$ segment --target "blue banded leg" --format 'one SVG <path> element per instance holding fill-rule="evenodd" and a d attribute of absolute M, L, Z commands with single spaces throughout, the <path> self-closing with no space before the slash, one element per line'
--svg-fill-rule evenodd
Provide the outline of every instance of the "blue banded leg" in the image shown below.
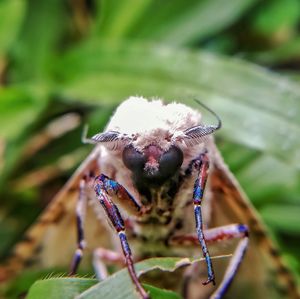
<path fill-rule="evenodd" d="M 193 161 L 193 165 L 198 171 L 198 175 L 196 180 L 195 180 L 193 196 L 194 210 L 197 237 L 199 242 L 201 246 L 203 255 L 206 261 L 207 267 L 208 278 L 203 284 L 205 285 L 211 282 L 215 285 L 215 277 L 212 263 L 210 255 L 208 250 L 203 232 L 203 223 L 201 207 L 204 191 L 208 175 L 209 163 L 209 159 L 207 153 L 202 153 L 199 158 Z"/>
<path fill-rule="evenodd" d="M 130 214 L 135 216 L 139 216 L 143 213 L 142 209 L 140 205 L 135 199 L 122 185 L 103 174 L 102 174 L 95 178 L 94 191 L 95 189 L 96 194 L 103 192 L 109 196 L 111 198 L 113 197 L 116 202 L 121 205 L 125 207 L 126 207 L 126 209 Z"/>
<path fill-rule="evenodd" d="M 249 235 L 248 226 L 241 224 L 233 224 L 231 225 L 223 226 L 206 230 L 204 232 L 204 237 L 207 243 L 217 242 L 234 238 L 241 238 L 230 262 L 227 268 L 224 276 L 222 281 L 215 292 L 211 295 L 210 299 L 219 299 L 223 297 L 227 291 L 233 280 L 237 272 L 242 261 L 248 246 L 249 240 Z M 194 234 L 192 235 L 179 235 L 175 236 L 170 240 L 170 244 L 177 245 L 181 245 L 190 246 L 188 245 L 197 246 L 198 244 L 198 236 Z M 187 292 L 187 286 L 191 277 L 186 277 L 185 286 L 185 292 Z"/>
<path fill-rule="evenodd" d="M 136 288 L 139 293 L 143 299 L 149 299 L 149 296 L 142 286 L 139 281 L 135 270 L 131 251 L 128 242 L 125 231 L 125 227 L 124 222 L 118 208 L 111 199 L 111 197 L 116 196 L 129 204 L 137 216 L 141 214 L 141 208 L 135 200 L 127 191 L 124 187 L 111 179 L 104 175 L 99 175 L 95 180 L 94 189 L 97 197 L 111 223 L 119 237 L 126 264 L 130 277 Z"/>
<path fill-rule="evenodd" d="M 84 246 L 85 248 L 84 233 L 84 223 L 86 211 L 87 198 L 86 193 L 86 181 L 87 180 L 83 179 L 80 181 L 79 190 L 79 194 L 77 203 L 76 208 L 76 213 L 77 235 L 77 248 L 73 257 L 72 263 L 71 264 L 70 271 L 69 275 L 73 275 L 76 274 L 79 264 L 82 258 L 83 252 Z"/>

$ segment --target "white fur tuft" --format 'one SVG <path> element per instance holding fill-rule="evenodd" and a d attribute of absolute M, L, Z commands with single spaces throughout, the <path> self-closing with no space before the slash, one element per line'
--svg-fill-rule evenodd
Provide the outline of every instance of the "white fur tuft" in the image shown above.
<path fill-rule="evenodd" d="M 142 152 L 145 147 L 151 144 L 155 144 L 164 150 L 168 150 L 176 138 L 176 137 L 182 135 L 184 130 L 200 124 L 201 118 L 201 114 L 197 111 L 183 104 L 172 102 L 174 103 L 164 104 L 161 99 L 153 100 L 148 100 L 142 97 L 135 97 L 133 96 L 128 99 L 119 105 L 115 113 L 112 117 L 106 129 L 107 131 L 111 130 L 126 134 L 133 138 L 133 142 L 132 143 L 136 149 Z M 180 146 L 184 154 L 184 160 L 183 167 L 186 167 L 187 163 L 197 155 L 203 146 L 201 144 L 194 147 L 188 147 L 181 143 L 177 145 Z"/>

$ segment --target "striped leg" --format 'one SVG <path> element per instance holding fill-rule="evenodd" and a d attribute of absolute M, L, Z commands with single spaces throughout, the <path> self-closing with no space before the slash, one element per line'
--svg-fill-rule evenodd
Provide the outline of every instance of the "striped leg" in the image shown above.
<path fill-rule="evenodd" d="M 124 222 L 118 208 L 111 199 L 114 195 L 115 196 L 127 203 L 133 208 L 135 208 L 135 214 L 138 215 L 141 213 L 141 208 L 135 200 L 127 191 L 123 186 L 105 176 L 106 175 L 99 175 L 95 180 L 94 188 L 96 195 L 105 211 L 106 214 L 119 237 L 121 245 L 125 259 L 126 265 L 130 276 L 137 290 L 143 299 L 149 299 L 149 296 L 146 292 L 142 286 L 139 281 L 134 267 L 132 255 L 127 239 L 125 231 L 125 227 Z"/>
<path fill-rule="evenodd" d="M 196 227 L 197 237 L 202 249 L 203 255 L 206 261 L 207 267 L 208 276 L 207 280 L 203 284 L 205 285 L 211 282 L 215 285 L 215 277 L 211 259 L 206 243 L 203 232 L 203 222 L 201 209 L 201 205 L 208 174 L 209 164 L 209 159 L 207 153 L 202 153 L 199 158 L 193 161 L 193 165 L 198 171 L 198 176 L 195 182 L 193 195 L 194 211 Z"/>
<path fill-rule="evenodd" d="M 233 224 L 231 225 L 223 226 L 211 229 L 204 231 L 204 237 L 207 242 L 214 242 L 226 240 L 234 238 L 241 238 L 239 243 L 228 266 L 223 279 L 218 288 L 212 295 L 209 299 L 218 299 L 222 298 L 227 291 L 235 276 L 243 259 L 245 253 L 248 246 L 249 240 L 248 236 L 249 234 L 247 225 L 237 224 Z M 198 236 L 194 234 L 195 235 L 182 235 L 176 236 L 172 238 L 171 243 L 175 245 L 191 245 L 195 246 L 198 245 Z M 185 287 L 185 291 L 187 292 L 187 284 L 191 277 L 187 276 L 184 283 Z"/>
<path fill-rule="evenodd" d="M 79 195 L 77 204 L 76 208 L 76 212 L 77 234 L 77 248 L 74 255 L 71 265 L 71 267 L 69 275 L 73 275 L 76 274 L 79 264 L 82 258 L 83 252 L 84 246 L 85 248 L 84 233 L 84 223 L 86 211 L 87 198 L 86 193 L 86 187 L 87 183 L 85 178 L 80 181 L 79 190 Z"/>

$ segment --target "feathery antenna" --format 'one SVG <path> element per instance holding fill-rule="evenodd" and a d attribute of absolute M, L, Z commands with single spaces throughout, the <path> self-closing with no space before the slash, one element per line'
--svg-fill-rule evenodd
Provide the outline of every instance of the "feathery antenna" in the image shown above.
<path fill-rule="evenodd" d="M 217 130 L 221 128 L 222 127 L 222 123 L 221 119 L 218 114 L 211 109 L 207 106 L 197 99 L 194 99 L 195 102 L 201 106 L 206 110 L 212 114 L 217 120 L 218 122 L 216 126 L 214 126 L 215 130 Z"/>

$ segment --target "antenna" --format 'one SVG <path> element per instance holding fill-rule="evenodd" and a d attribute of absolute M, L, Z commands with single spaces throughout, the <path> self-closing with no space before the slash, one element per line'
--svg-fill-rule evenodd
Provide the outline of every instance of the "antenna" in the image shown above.
<path fill-rule="evenodd" d="M 207 106 L 197 99 L 194 99 L 195 102 L 201 106 L 206 110 L 209 112 L 217 119 L 218 123 L 215 127 L 215 130 L 217 130 L 221 128 L 222 127 L 222 123 L 221 119 L 216 112 L 215 112 Z"/>

